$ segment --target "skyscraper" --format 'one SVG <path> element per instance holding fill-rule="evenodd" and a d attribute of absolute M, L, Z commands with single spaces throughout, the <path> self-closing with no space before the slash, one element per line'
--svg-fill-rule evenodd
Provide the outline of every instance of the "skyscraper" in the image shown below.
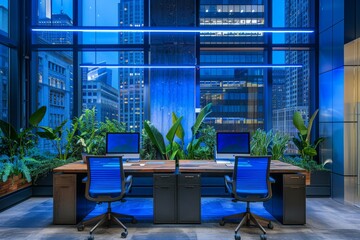
<path fill-rule="evenodd" d="M 214 126 L 216 130 L 225 131 L 253 131 L 264 126 L 264 100 L 263 96 L 264 88 L 265 72 L 261 69 L 213 68 L 215 69 L 204 69 L 200 70 L 200 105 L 203 106 L 211 102 L 213 104 L 212 111 L 206 122 Z M 230 65 L 235 64 L 263 64 L 265 61 L 265 54 L 263 50 L 251 47 L 252 44 L 263 44 L 265 40 L 263 33 L 240 32 L 210 33 L 204 31 L 200 33 L 200 65 L 211 64 L 226 64 Z M 202 0 L 200 7 L 200 26 L 207 27 L 220 26 L 224 28 L 237 26 L 253 28 L 258 26 L 263 27 L 266 25 L 265 13 L 265 2 L 263 1 L 232 1 L 212 1 Z M 247 48 L 237 47 L 243 44 L 247 44 Z"/>
<path fill-rule="evenodd" d="M 119 84 L 120 88 L 119 109 L 119 121 L 126 123 L 127 129 L 129 131 L 141 132 L 144 119 L 144 70 L 140 68 L 125 68 L 123 69 L 119 69 Z M 144 27 L 144 22 L 143 16 L 144 14 L 143 0 L 124 0 L 119 3 L 119 25 L 129 27 Z M 140 65 L 144 63 L 144 53 L 141 51 L 126 51 L 122 52 L 119 52 L 119 64 Z M 144 41 L 144 33 L 134 33 L 124 32 L 119 34 L 119 44 L 142 44 Z"/>
<path fill-rule="evenodd" d="M 273 129 L 280 132 L 285 133 L 291 136 L 295 136 L 297 131 L 293 125 L 293 121 L 292 120 L 294 112 L 299 111 L 307 120 L 309 116 L 309 105 L 310 99 L 309 95 L 310 73 L 310 52 L 305 50 L 294 50 L 290 51 L 285 51 L 285 64 L 303 64 L 302 68 L 287 68 L 285 71 L 285 79 L 282 90 L 282 94 L 284 94 L 284 106 L 276 106 L 273 111 Z M 294 0 L 285 1 L 285 27 L 291 27 L 295 28 L 306 27 L 310 27 L 310 23 L 309 0 L 300 1 Z M 309 43 L 309 34 L 294 33 L 285 35 L 285 44 Z M 288 152 L 297 152 L 297 148 L 292 144 L 288 145 Z"/>

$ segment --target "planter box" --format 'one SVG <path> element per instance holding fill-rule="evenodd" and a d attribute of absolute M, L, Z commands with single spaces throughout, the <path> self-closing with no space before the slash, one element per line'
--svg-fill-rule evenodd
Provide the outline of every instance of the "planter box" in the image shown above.
<path fill-rule="evenodd" d="M 26 187 L 31 186 L 31 183 L 27 182 L 26 179 L 25 179 L 20 176 L 15 176 L 11 178 L 10 178 L 5 182 L 0 182 L 0 197 L 2 197 L 17 191 Z"/>
<path fill-rule="evenodd" d="M 329 171 L 312 171 L 311 174 L 310 181 L 310 185 L 307 185 L 306 190 L 306 192 L 307 196 L 320 197 L 330 197 L 331 195 L 331 172 Z"/>

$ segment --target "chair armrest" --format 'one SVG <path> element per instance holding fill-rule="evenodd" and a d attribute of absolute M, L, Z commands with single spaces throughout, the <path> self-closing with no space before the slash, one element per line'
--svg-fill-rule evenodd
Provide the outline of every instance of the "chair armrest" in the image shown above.
<path fill-rule="evenodd" d="M 270 183 L 275 183 L 276 182 L 274 178 L 270 177 L 269 178 Z"/>
<path fill-rule="evenodd" d="M 226 188 L 229 193 L 233 193 L 233 180 L 227 175 L 224 176 L 225 180 L 225 184 Z"/>
<path fill-rule="evenodd" d="M 125 180 L 125 191 L 126 195 L 130 190 L 132 185 L 132 175 L 129 175 Z"/>
<path fill-rule="evenodd" d="M 86 177 L 82 179 L 82 183 L 86 183 L 88 179 L 87 177 Z"/>

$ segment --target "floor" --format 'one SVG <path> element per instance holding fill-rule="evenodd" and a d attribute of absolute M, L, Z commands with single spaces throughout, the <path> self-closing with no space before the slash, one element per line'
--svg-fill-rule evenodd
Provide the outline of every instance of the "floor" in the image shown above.
<path fill-rule="evenodd" d="M 124 223 L 128 228 L 128 240 L 215 240 L 234 239 L 234 233 L 235 223 L 230 223 L 220 227 L 218 223 L 221 216 L 244 210 L 246 206 L 242 203 L 234 203 L 228 198 L 202 198 L 202 224 L 152 224 L 152 198 L 128 198 L 125 203 L 118 203 L 113 206 L 113 210 L 126 213 L 132 212 L 138 220 L 138 224 Z M 332 239 L 340 240 L 345 239 L 360 239 L 360 208 L 343 205 L 327 198 L 307 198 L 307 225 L 282 225 L 275 221 L 273 230 L 268 230 L 267 239 L 285 240 L 309 240 Z M 31 240 L 44 239 L 87 239 L 89 227 L 82 232 L 78 232 L 75 226 L 52 225 L 52 198 L 31 198 L 11 208 L 0 213 L 0 240 L 11 239 Z M 109 228 L 101 228 L 95 231 L 95 239 L 120 239 L 121 230 L 116 226 Z M 254 239 L 260 239 L 258 228 L 241 228 L 241 240 Z M 263 208 L 261 204 L 252 204 L 252 210 L 256 213 L 265 217 L 271 217 Z M 106 209 L 106 205 L 99 205 L 88 217 L 98 214 Z"/>

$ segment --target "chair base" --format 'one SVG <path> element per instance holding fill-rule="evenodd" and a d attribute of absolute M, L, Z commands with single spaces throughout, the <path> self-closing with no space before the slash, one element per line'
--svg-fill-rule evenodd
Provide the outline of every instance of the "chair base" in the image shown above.
<path fill-rule="evenodd" d="M 235 214 L 229 216 L 223 217 L 220 223 L 220 225 L 224 225 L 227 219 L 228 220 L 234 220 L 241 219 L 239 224 L 238 225 L 235 230 L 235 239 L 240 239 L 238 232 L 241 227 L 242 226 L 246 224 L 247 226 L 251 226 L 251 222 L 263 232 L 262 236 L 261 234 L 261 239 L 266 239 L 266 231 L 264 227 L 260 224 L 258 220 L 264 221 L 267 222 L 267 226 L 269 229 L 273 229 L 273 226 L 271 220 L 262 217 L 255 214 L 251 213 L 248 201 L 247 204 L 246 212 Z"/>
<path fill-rule="evenodd" d="M 109 202 L 108 205 L 107 212 L 105 213 L 85 221 L 80 222 L 77 226 L 78 231 L 80 231 L 84 230 L 84 227 L 96 223 L 95 226 L 92 227 L 90 231 L 90 235 L 89 239 L 93 239 L 93 233 L 97 228 L 105 223 L 106 223 L 108 228 L 109 226 L 110 228 L 111 222 L 117 223 L 116 224 L 121 226 L 124 230 L 125 231 L 121 233 L 121 237 L 125 239 L 128 234 L 127 229 L 123 223 L 118 219 L 121 218 L 130 218 L 132 223 L 136 223 L 136 218 L 135 220 L 134 216 L 123 214 L 115 213 L 111 211 L 111 207 Z"/>

